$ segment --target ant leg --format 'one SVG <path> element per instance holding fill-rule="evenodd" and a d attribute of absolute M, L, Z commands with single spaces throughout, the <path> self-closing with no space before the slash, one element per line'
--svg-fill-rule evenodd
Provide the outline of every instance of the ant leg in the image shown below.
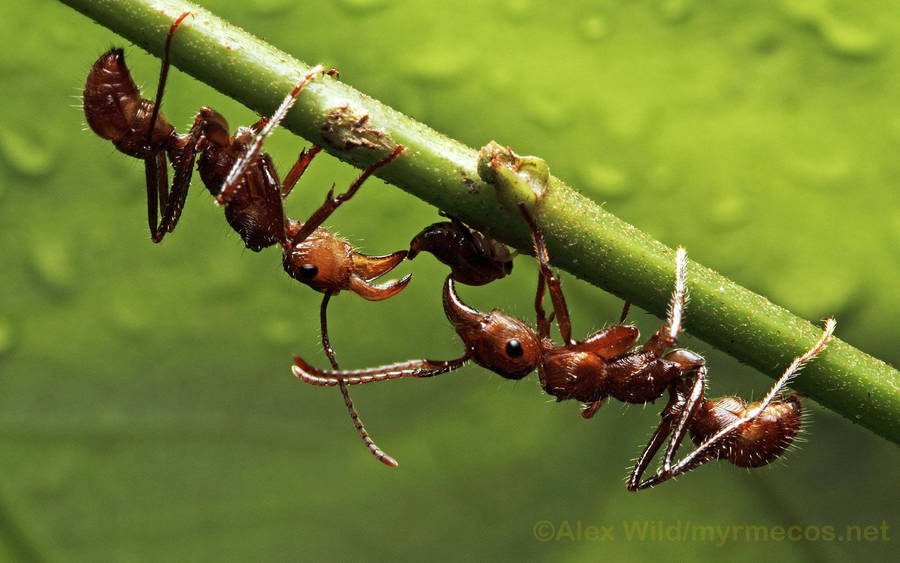
<path fill-rule="evenodd" d="M 147 195 L 148 224 L 153 242 L 159 242 L 162 238 L 158 228 L 159 214 L 159 206 L 165 204 L 165 200 L 163 195 L 167 189 L 167 177 L 165 153 L 160 152 L 156 154 L 149 156 L 144 160 L 145 166 L 145 171 Z"/>
<path fill-rule="evenodd" d="M 538 272 L 538 279 L 537 290 L 535 300 L 536 322 L 538 329 L 539 338 L 544 339 L 549 337 L 553 314 L 551 312 L 551 318 L 547 318 L 543 305 L 543 301 L 545 293 L 545 279 L 541 272 Z"/>
<path fill-rule="evenodd" d="M 323 73 L 324 69 L 320 64 L 311 69 L 286 97 L 273 115 L 265 124 L 247 151 L 232 167 L 223 184 L 216 198 L 219 204 L 225 203 L 233 190 L 240 184 L 239 180 L 243 175 L 247 168 L 255 159 L 258 155 L 264 140 L 284 118 L 295 102 L 301 91 L 314 79 L 317 74 Z"/>
<path fill-rule="evenodd" d="M 542 233 L 524 204 L 520 202 L 519 208 L 532 233 L 535 252 L 535 256 L 538 261 L 542 278 L 545 279 L 549 290 L 556 318 L 565 345 L 574 345 L 575 341 L 571 338 L 571 323 L 567 306 L 562 292 L 560 279 L 551 271 L 549 263 L 549 257 Z M 540 305 L 536 302 L 536 308 Z M 539 312 L 539 324 L 541 313 Z M 549 325 L 547 329 L 549 333 Z"/>
<path fill-rule="evenodd" d="M 663 412 L 663 419 L 638 461 L 628 482 L 628 489 L 634 491 L 651 486 L 656 483 L 640 482 L 640 478 L 666 437 L 671 435 L 665 454 L 660 474 L 670 474 L 673 459 L 699 409 L 704 397 L 706 374 L 705 360 L 701 356 L 686 350 L 676 350 L 665 356 L 665 360 L 676 365 L 682 375 L 670 385 L 670 400 Z M 685 279 L 686 275 L 686 250 L 679 247 L 676 252 L 676 275 L 675 286 L 665 322 L 659 330 L 643 345 L 642 349 L 660 358 L 665 350 L 674 346 L 681 329 L 685 306 L 687 299 Z M 692 374 L 694 379 L 686 396 L 681 386 L 685 385 Z M 630 303 L 626 302 L 622 315 L 623 319 L 627 314 Z"/>
<path fill-rule="evenodd" d="M 586 419 L 592 418 L 603 404 L 606 398 L 605 398 L 584 405 L 581 412 L 581 416 Z"/>
<path fill-rule="evenodd" d="M 666 320 L 657 332 L 653 334 L 643 346 L 643 350 L 652 352 L 660 358 L 666 349 L 674 347 L 677 343 L 677 337 L 681 330 L 685 307 L 688 300 L 685 281 L 687 261 L 685 248 L 679 247 L 676 252 L 676 277 L 675 286 L 667 313 Z"/>
<path fill-rule="evenodd" d="M 319 145 L 313 145 L 308 149 L 303 149 L 300 154 L 297 161 L 286 175 L 281 187 L 281 197 L 286 198 L 305 171 L 313 159 L 322 149 Z"/>
<path fill-rule="evenodd" d="M 391 467 L 398 467 L 397 461 L 378 447 L 367 432 L 355 408 L 350 396 L 347 383 L 341 379 L 339 386 L 351 419 L 359 435 L 370 452 L 381 462 Z M 321 337 L 324 350 L 333 369 L 339 369 L 328 335 L 327 322 L 327 307 L 333 292 L 327 291 L 324 296 L 320 310 Z"/>
<path fill-rule="evenodd" d="M 179 181 L 177 170 L 173 185 L 172 194 L 168 192 L 167 166 L 165 153 L 160 152 L 144 160 L 147 179 L 148 203 L 148 218 L 153 242 L 159 243 L 166 233 L 173 230 L 180 214 L 186 193 L 182 195 L 180 190 L 176 189 Z M 170 64 L 170 47 L 175 31 L 191 12 L 186 10 L 172 24 L 166 38 L 155 100 L 147 131 L 146 144 L 150 145 L 159 114 Z M 173 201 L 172 197 L 180 197 L 180 204 Z M 158 215 L 157 201 L 162 214 Z"/>
<path fill-rule="evenodd" d="M 269 122 L 269 118 L 264 116 L 263 116 L 255 123 L 249 127 L 249 128 L 254 135 L 258 135 L 262 130 Z"/>
<path fill-rule="evenodd" d="M 372 368 L 358 370 L 334 371 L 321 370 L 309 364 L 298 356 L 294 356 L 294 364 L 292 370 L 296 377 L 309 384 L 320 386 L 336 386 L 342 381 L 349 385 L 365 384 L 408 377 L 424 378 L 431 377 L 452 371 L 464 365 L 471 358 L 471 352 L 467 351 L 465 355 L 460 358 L 448 361 L 414 360 Z"/>
<path fill-rule="evenodd" d="M 627 482 L 627 490 L 634 491 L 640 490 L 640 481 L 641 477 L 648 467 L 658 450 L 672 431 L 673 427 L 673 418 L 666 415 L 676 408 L 677 403 L 682 402 L 678 396 L 674 385 L 670 390 L 670 398 L 663 412 L 663 418 L 647 445 L 645 447 L 637 461 Z"/>
<path fill-rule="evenodd" d="M 406 148 L 399 144 L 391 154 L 369 166 L 358 176 L 345 193 L 334 197 L 334 186 L 329 190 L 324 202 L 302 225 L 291 241 L 293 245 L 297 245 L 304 240 L 317 228 L 343 203 L 352 198 L 366 180 L 370 176 L 377 170 L 393 162 Z"/>
<path fill-rule="evenodd" d="M 149 146 L 154 130 L 156 121 L 159 113 L 170 63 L 170 45 L 175 32 L 186 17 L 192 13 L 189 11 L 185 11 L 172 24 L 165 40 L 164 55 L 162 59 L 160 73 L 155 101 L 151 115 L 146 140 Z"/>
<path fill-rule="evenodd" d="M 203 129 L 206 115 L 202 110 L 195 118 L 195 122 L 187 134 L 179 137 L 177 143 L 181 147 L 177 152 L 173 150 L 172 159 L 174 172 L 171 192 L 167 195 L 165 204 L 155 236 L 161 240 L 165 233 L 173 231 L 177 224 L 185 203 L 192 174 L 199 141 L 203 133 Z"/>
<path fill-rule="evenodd" d="M 686 371 L 694 373 L 693 381 L 687 378 L 674 382 L 670 387 L 670 399 L 663 411 L 662 420 L 636 463 L 627 485 L 628 490 L 635 491 L 651 487 L 672 477 L 672 461 L 698 412 L 704 398 L 707 370 L 702 357 L 685 350 L 678 350 L 669 355 Z M 641 477 L 667 437 L 669 437 L 661 469 L 656 475 L 642 482 Z M 690 386 L 685 395 L 685 388 L 690 381 Z M 698 465 L 708 460 L 704 458 Z"/>
<path fill-rule="evenodd" d="M 796 358 L 785 371 L 765 397 L 754 408 L 747 411 L 731 423 L 725 425 L 667 471 L 663 470 L 653 477 L 641 484 L 639 488 L 651 487 L 678 475 L 685 473 L 701 465 L 709 460 L 718 458 L 717 448 L 727 440 L 739 433 L 741 428 L 754 422 L 771 404 L 802 367 L 822 351 L 831 338 L 836 324 L 834 319 L 827 319 L 822 335 L 815 345 L 804 354 Z"/>
<path fill-rule="evenodd" d="M 630 305 L 631 305 L 630 301 L 625 301 L 619 321 L 619 325 L 624 324 L 630 309 Z"/>

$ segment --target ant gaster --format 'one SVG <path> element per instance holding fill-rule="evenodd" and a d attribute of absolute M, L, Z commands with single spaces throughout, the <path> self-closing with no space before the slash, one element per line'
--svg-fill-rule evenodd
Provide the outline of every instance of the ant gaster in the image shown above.
<path fill-rule="evenodd" d="M 305 382 L 317 385 L 358 384 L 408 377 L 428 377 L 454 370 L 470 360 L 508 379 L 521 379 L 537 368 L 542 388 L 559 401 L 573 398 L 585 404 L 582 415 L 589 419 L 609 396 L 628 403 L 643 403 L 655 400 L 668 390 L 671 397 L 662 413 L 662 421 L 634 467 L 626 487 L 633 491 L 648 488 L 716 459 L 725 459 L 740 467 L 758 467 L 773 461 L 788 448 L 801 427 L 801 405 L 798 395 L 782 396 L 782 390 L 801 366 L 823 350 L 835 327 L 834 320 L 828 319 L 821 339 L 805 354 L 795 359 L 762 401 L 748 405 L 734 397 L 705 400 L 706 361 L 696 353 L 681 348 L 668 351 L 676 345 L 686 301 L 685 277 L 686 253 L 680 248 L 676 255 L 676 285 L 666 322 L 642 347 L 634 348 L 640 335 L 635 327 L 619 325 L 604 328 L 580 342 L 572 339 L 569 315 L 558 277 L 552 272 L 543 236 L 523 204 L 519 206 L 532 232 L 535 252 L 540 268 L 535 306 L 538 331 L 498 310 L 484 314 L 464 304 L 457 295 L 452 277 L 446 279 L 443 294 L 445 312 L 467 349 L 462 357 L 448 361 L 416 360 L 369 369 L 346 371 L 323 371 L 295 356 L 294 374 Z M 558 346 L 549 338 L 552 318 L 546 316 L 542 304 L 547 289 L 564 343 Z M 661 468 L 654 476 L 642 481 L 641 477 L 667 437 L 669 441 Z M 690 434 L 697 447 L 678 463 L 672 462 L 685 435 Z"/>
<path fill-rule="evenodd" d="M 509 251 L 508 247 L 487 235 L 469 227 L 456 218 L 451 218 L 451 222 L 438 222 L 426 227 L 411 240 L 407 258 L 411 260 L 421 251 L 427 251 L 433 254 L 437 259 L 451 268 L 451 275 L 456 282 L 475 286 L 484 285 L 511 273 L 515 254 Z"/>
<path fill-rule="evenodd" d="M 96 61 L 89 72 L 83 94 L 83 108 L 88 125 L 98 136 L 112 141 L 118 150 L 128 155 L 144 160 L 147 189 L 148 221 L 152 240 L 157 243 L 176 226 L 184 204 L 192 171 L 196 140 L 189 135 L 179 135 L 159 110 L 168 71 L 168 53 L 174 31 L 190 13 L 186 11 L 174 22 L 166 39 L 165 50 L 155 102 L 141 98 L 139 89 L 131 77 L 125 62 L 123 49 L 112 48 Z M 166 156 L 175 168 L 172 189 L 169 193 Z"/>

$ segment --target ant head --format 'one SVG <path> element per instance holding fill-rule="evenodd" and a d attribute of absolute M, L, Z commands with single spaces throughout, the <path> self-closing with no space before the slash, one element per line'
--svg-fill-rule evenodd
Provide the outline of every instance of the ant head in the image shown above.
<path fill-rule="evenodd" d="M 508 379 L 521 379 L 537 368 L 542 356 L 542 348 L 540 340 L 534 330 L 526 324 L 497 310 L 484 314 L 464 304 L 456 293 L 452 277 L 448 277 L 444 286 L 443 300 L 445 312 L 468 350 L 472 351 L 472 361 Z"/>
<path fill-rule="evenodd" d="M 407 252 L 403 251 L 389 255 L 374 257 L 355 252 L 349 243 L 324 228 L 316 228 L 308 237 L 297 243 L 291 242 L 303 225 L 299 222 L 290 220 L 287 230 L 287 240 L 284 244 L 283 266 L 286 272 L 295 279 L 323 293 L 336 293 L 341 290 L 350 290 L 369 301 L 379 301 L 391 297 L 404 289 L 410 280 L 410 275 L 378 285 L 369 282 L 393 268 L 405 258 Z"/>
<path fill-rule="evenodd" d="M 296 244 L 287 243 L 284 248 L 283 265 L 286 272 L 295 279 L 321 292 L 334 291 L 347 288 L 348 279 L 352 269 L 351 250 L 347 243 L 325 229 L 318 228 L 304 240 Z M 288 241 L 293 232 L 299 231 L 301 224 L 295 221 L 291 221 L 288 228 Z"/>

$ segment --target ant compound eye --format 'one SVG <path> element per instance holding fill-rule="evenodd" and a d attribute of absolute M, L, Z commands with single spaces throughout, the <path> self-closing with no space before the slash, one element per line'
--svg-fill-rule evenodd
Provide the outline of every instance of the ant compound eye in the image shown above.
<path fill-rule="evenodd" d="M 513 263 L 514 262 L 510 261 L 504 264 L 504 270 L 506 274 L 510 274 L 512 271 L 513 267 Z"/>
<path fill-rule="evenodd" d="M 303 279 L 311 280 L 311 279 L 315 278 L 318 273 L 318 269 L 315 265 L 309 264 L 304 264 L 300 269 L 300 274 Z"/>
<path fill-rule="evenodd" d="M 506 354 L 511 358 L 518 358 L 522 356 L 524 352 L 521 343 L 516 339 L 512 339 L 507 342 L 506 347 Z"/>

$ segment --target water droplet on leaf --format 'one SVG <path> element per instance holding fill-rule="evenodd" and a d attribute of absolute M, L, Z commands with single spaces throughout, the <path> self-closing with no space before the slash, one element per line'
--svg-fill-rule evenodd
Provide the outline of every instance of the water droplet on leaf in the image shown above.
<path fill-rule="evenodd" d="M 447 84 L 458 78 L 472 63 L 473 56 L 470 52 L 463 48 L 449 50 L 442 48 L 426 48 L 410 54 L 405 65 L 407 71 L 412 78 L 426 84 Z"/>
<path fill-rule="evenodd" d="M 614 166 L 600 163 L 591 163 L 581 170 L 581 179 L 589 190 L 600 197 L 605 198 L 620 198 L 624 196 L 630 195 L 630 187 L 627 181 L 627 176 L 624 171 Z"/>
<path fill-rule="evenodd" d="M 739 195 L 732 192 L 723 195 L 712 202 L 708 209 L 708 217 L 713 223 L 722 228 L 732 228 L 745 221 L 748 217 L 746 210 L 747 206 L 743 198 Z"/>
<path fill-rule="evenodd" d="M 276 15 L 287 11 L 297 5 L 294 0 L 253 0 L 251 6 L 256 13 L 269 16 Z"/>
<path fill-rule="evenodd" d="M 795 157 L 788 162 L 788 168 L 803 180 L 817 185 L 841 183 L 850 180 L 854 174 L 855 168 L 851 161 L 836 154 L 827 156 L 819 155 L 812 157 Z"/>
<path fill-rule="evenodd" d="M 843 22 L 835 18 L 830 18 L 823 23 L 820 30 L 827 43 L 838 53 L 849 57 L 864 58 L 875 56 L 880 48 L 880 41 L 873 33 L 848 23 Z"/>
<path fill-rule="evenodd" d="M 372 12 L 386 7 L 389 4 L 384 0 L 339 0 L 338 2 L 339 6 L 349 13 L 359 14 Z"/>
<path fill-rule="evenodd" d="M 783 7 L 785 13 L 789 18 L 812 27 L 819 35 L 829 48 L 840 55 L 857 58 L 867 58 L 877 55 L 880 50 L 880 41 L 876 34 L 854 24 L 843 20 L 831 12 L 825 0 L 784 0 Z"/>
<path fill-rule="evenodd" d="M 41 279 L 55 289 L 60 289 L 68 287 L 74 279 L 74 272 L 70 257 L 71 253 L 65 242 L 65 238 L 36 238 L 31 241 L 30 251 L 32 266 Z"/>
<path fill-rule="evenodd" d="M 691 0 L 663 0 L 660 7 L 662 16 L 665 21 L 669 23 L 679 23 L 688 19 L 692 14 L 692 10 L 693 6 Z"/>
<path fill-rule="evenodd" d="M 609 33 L 609 26 L 607 20 L 602 16 L 597 15 L 592 17 L 587 18 L 581 21 L 578 26 L 578 31 L 583 38 L 590 41 L 595 41 L 605 38 Z"/>
<path fill-rule="evenodd" d="M 566 126 L 573 120 L 573 113 L 568 108 L 564 106 L 562 101 L 558 99 L 536 94 L 528 97 L 525 101 L 525 105 L 528 116 L 530 120 L 546 130 L 550 131 L 557 130 Z"/>
<path fill-rule="evenodd" d="M 531 17 L 535 11 L 535 4 L 534 0 L 507 0 L 506 7 L 508 14 L 514 18 L 519 20 Z"/>
<path fill-rule="evenodd" d="M 270 319 L 262 326 L 262 334 L 268 341 L 274 344 L 281 345 L 290 344 L 296 340 L 296 334 L 294 329 L 289 321 L 285 319 Z"/>
<path fill-rule="evenodd" d="M 866 293 L 860 290 L 863 280 L 857 277 L 855 271 L 830 270 L 827 275 L 817 274 L 815 267 L 804 266 L 799 260 L 795 265 L 773 274 L 768 283 L 770 289 L 767 293 L 775 303 L 782 304 L 801 316 L 813 318 L 839 312 L 848 308 L 855 296 Z"/>
<path fill-rule="evenodd" d="M 121 330 L 134 333 L 143 333 L 149 326 L 149 322 L 141 308 L 145 301 L 135 298 L 135 295 L 118 295 L 112 298 L 109 306 L 113 323 Z"/>
<path fill-rule="evenodd" d="M 55 159 L 55 151 L 51 149 L 47 139 L 36 139 L 32 137 L 33 133 L 24 134 L 20 131 L 4 127 L 0 131 L 0 153 L 7 164 L 17 172 L 25 176 L 38 177 L 45 175 L 52 170 Z"/>

